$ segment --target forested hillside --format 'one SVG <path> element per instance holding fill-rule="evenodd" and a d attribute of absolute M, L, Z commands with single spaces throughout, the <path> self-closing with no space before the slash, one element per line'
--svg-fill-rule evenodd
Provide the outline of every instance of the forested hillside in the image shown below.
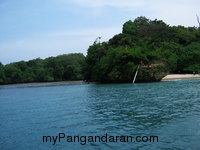
<path fill-rule="evenodd" d="M 164 70 L 171 73 L 185 73 L 200 72 L 200 31 L 197 27 L 170 26 L 161 20 L 150 20 L 145 17 L 139 17 L 132 21 L 130 20 L 124 23 L 122 33 L 116 35 L 107 42 L 100 43 L 95 41 L 93 45 L 89 47 L 86 59 L 86 65 L 85 76 L 86 80 L 90 81 L 107 82 L 131 82 L 133 78 L 136 69 L 141 60 L 144 62 L 144 66 L 143 71 L 140 71 L 139 76 L 140 82 L 148 76 L 147 71 L 151 72 L 153 75 L 157 72 Z M 150 66 L 145 73 L 145 66 Z M 156 68 L 151 66 L 155 66 L 161 64 L 163 64 Z"/>
<path fill-rule="evenodd" d="M 43 60 L 39 58 L 25 62 L 26 61 L 22 61 L 5 65 L 0 64 L 0 84 L 20 83 L 35 82 L 47 82 L 56 81 L 77 80 L 82 80 L 83 78 L 83 67 L 85 63 L 85 57 L 83 54 L 77 53 L 79 54 L 74 54 L 62 55 L 55 57 L 50 57 Z"/>
<path fill-rule="evenodd" d="M 159 81 L 164 76 L 169 73 L 187 73 L 200 72 L 200 29 L 195 27 L 174 26 L 170 26 L 161 20 L 150 20 L 145 17 L 138 17 L 133 21 L 129 20 L 123 24 L 122 33 L 116 35 L 107 42 L 100 43 L 99 41 L 95 41 L 88 49 L 86 58 L 82 53 L 74 54 L 62 55 L 55 57 L 50 57 L 43 60 L 38 58 L 27 62 L 23 61 L 18 62 L 5 65 L 0 64 L 0 84 L 35 82 L 62 81 L 71 80 L 82 80 L 112 83 L 113 82 L 132 82 L 136 69 L 142 60 L 143 63 L 137 78 L 137 82 L 146 82 Z"/>

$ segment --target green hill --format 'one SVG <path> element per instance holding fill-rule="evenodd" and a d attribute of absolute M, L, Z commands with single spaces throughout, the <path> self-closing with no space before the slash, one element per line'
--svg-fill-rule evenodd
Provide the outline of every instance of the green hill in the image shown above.
<path fill-rule="evenodd" d="M 85 57 L 84 55 L 79 53 L 74 54 L 60 55 L 56 57 L 50 57 L 43 60 L 39 58 L 32 60 L 26 61 L 28 62 L 22 61 L 9 64 L 8 64 L 4 66 L 0 63 L 0 84 L 22 83 L 35 82 L 50 82 L 57 81 L 78 80 L 82 80 L 83 78 L 83 69 L 85 62 Z"/>
<path fill-rule="evenodd" d="M 169 73 L 187 73 L 200 72 L 200 29 L 194 27 L 174 26 L 170 26 L 161 20 L 150 20 L 144 17 L 139 17 L 132 21 L 130 20 L 124 23 L 122 33 L 116 35 L 107 42 L 100 43 L 96 41 L 88 48 L 87 57 L 80 53 L 74 54 L 62 55 L 55 57 L 50 57 L 43 60 L 38 58 L 27 62 L 23 61 L 13 63 L 5 65 L 0 64 L 0 84 L 36 82 L 66 81 L 67 80 L 82 80 L 99 82 L 104 83 L 128 83 L 132 82 L 136 70 L 141 61 L 144 61 L 140 68 L 136 82 L 147 82 L 160 81 L 163 77 Z"/>
<path fill-rule="evenodd" d="M 170 26 L 161 20 L 150 20 L 145 17 L 139 17 L 132 21 L 130 20 L 124 23 L 122 33 L 116 35 L 107 42 L 100 43 L 94 42 L 94 44 L 89 47 L 88 52 L 86 58 L 85 79 L 88 81 L 107 82 L 107 83 L 116 82 L 132 82 L 136 69 L 141 60 L 144 62 L 143 66 L 140 70 L 138 76 L 137 82 L 144 82 L 159 81 L 162 77 L 168 73 L 185 73 L 200 72 L 200 31 L 197 27 Z"/>

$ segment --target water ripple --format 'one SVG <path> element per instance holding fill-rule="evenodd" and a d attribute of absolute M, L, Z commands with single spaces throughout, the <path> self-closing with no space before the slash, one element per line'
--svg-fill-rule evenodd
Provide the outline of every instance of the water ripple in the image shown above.
<path fill-rule="evenodd" d="M 15 148 L 20 149 L 39 149 L 43 146 L 43 149 L 64 149 L 68 148 L 73 149 L 137 149 L 141 148 L 146 149 L 152 148 L 153 149 L 178 149 L 191 148 L 188 143 L 192 143 L 192 149 L 197 149 L 200 145 L 198 140 L 200 137 L 200 80 L 184 80 L 182 81 L 165 82 L 142 84 L 102 84 L 64 83 L 38 84 L 3 86 L 0 87 L 0 134 L 0 148 L 7 149 L 11 149 Z M 158 143 L 89 143 L 84 147 L 78 143 L 57 143 L 55 147 L 50 143 L 43 143 L 41 139 L 45 135 L 49 135 L 53 136 L 58 135 L 59 132 L 63 132 L 69 135 L 105 135 L 106 132 L 110 135 L 130 135 L 134 136 L 141 135 L 158 135 L 160 139 Z M 22 143 L 27 143 L 22 146 L 19 144 Z"/>

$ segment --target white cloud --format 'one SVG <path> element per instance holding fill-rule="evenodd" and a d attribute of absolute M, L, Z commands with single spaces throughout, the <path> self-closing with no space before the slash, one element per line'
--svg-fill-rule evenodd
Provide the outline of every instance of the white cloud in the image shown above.
<path fill-rule="evenodd" d="M 103 35 L 107 37 L 107 36 L 112 34 L 116 34 L 120 32 L 121 32 L 121 27 L 110 27 L 106 28 L 98 28 L 88 29 L 84 29 L 73 31 L 68 31 L 64 30 L 64 31 L 53 32 L 46 34 L 49 36 L 87 36 L 96 35 L 98 36 Z"/>
<path fill-rule="evenodd" d="M 92 7 L 103 7 L 107 6 L 116 7 L 137 7 L 143 5 L 144 3 L 143 1 L 135 0 L 137 1 L 129 0 L 62 0 L 68 2 L 69 2 L 69 1 L 83 6 Z"/>
<path fill-rule="evenodd" d="M 156 18 L 162 20 L 171 25 L 176 25 L 193 26 L 197 25 L 196 18 L 196 13 L 200 15 L 200 11 L 199 7 L 200 5 L 200 1 L 198 0 L 169 0 L 165 1 L 161 0 L 111 0 L 64 0 L 62 1 L 67 1 L 83 7 L 91 8 L 91 10 L 95 13 L 96 10 L 100 11 L 99 8 L 103 11 L 105 10 L 101 8 L 109 6 L 111 7 L 121 9 L 118 11 L 125 11 L 128 13 L 132 13 L 134 17 L 135 16 L 139 16 L 142 15 L 147 17 L 151 19 L 155 19 Z"/>
<path fill-rule="evenodd" d="M 154 10 L 154 13 L 150 16 L 154 16 L 154 18 L 158 18 L 165 21 L 165 22 L 170 24 L 171 25 L 180 25 L 189 26 L 193 26 L 197 25 L 196 18 L 196 13 L 197 15 L 200 11 L 199 9 L 200 1 L 194 0 L 187 1 L 185 0 L 179 1 L 181 0 L 179 0 L 169 3 L 166 1 L 153 6 L 151 6 L 151 10 Z"/>
<path fill-rule="evenodd" d="M 196 26 L 198 25 L 196 19 L 196 14 L 200 15 L 200 10 L 199 8 L 200 4 L 199 0 L 153 0 L 58 0 L 62 2 L 58 9 L 62 9 L 62 13 L 66 13 L 70 12 L 71 17 L 68 23 L 72 26 L 75 22 L 77 26 L 73 28 L 73 30 L 68 29 L 66 30 L 59 30 L 59 27 L 57 27 L 58 30 L 47 33 L 43 33 L 34 35 L 13 41 L 9 40 L 0 41 L 0 59 L 4 64 L 10 62 L 22 60 L 22 59 L 27 60 L 39 57 L 44 58 L 51 56 L 54 56 L 66 53 L 79 52 L 84 53 L 86 56 L 87 48 L 93 43 L 96 38 L 100 36 L 102 37 L 101 41 L 106 41 L 112 37 L 112 36 L 121 32 L 122 24 L 126 21 L 133 19 L 138 16 L 145 16 L 150 19 L 156 19 L 164 20 L 168 24 L 173 25 Z M 2 8 L 9 4 L 6 3 L 4 4 L 0 4 L 0 8 Z M 78 22 L 79 26 L 77 25 L 76 20 L 80 20 L 82 21 Z M 87 30 L 82 26 L 86 27 L 87 25 Z M 103 26 L 108 26 L 105 28 L 101 27 Z M 59 1 L 55 0 L 56 4 Z"/>
<path fill-rule="evenodd" d="M 0 43 L 0 53 L 4 55 L 0 55 L 0 59 L 4 65 L 5 64 L 15 61 L 26 60 L 37 58 L 37 57 L 44 58 L 52 56 L 55 56 L 63 54 L 72 53 L 77 53 L 79 52 L 84 54 L 85 56 L 87 53 L 87 48 L 91 45 L 92 45 L 96 38 L 100 36 L 102 37 L 101 42 L 106 41 L 116 34 L 120 33 L 121 32 L 121 28 L 113 27 L 114 28 L 86 29 L 82 29 L 74 31 L 75 32 L 66 30 L 48 33 L 44 33 L 39 35 L 35 35 L 31 37 L 23 37 L 25 38 L 20 40 L 14 41 L 9 41 L 5 43 Z"/>

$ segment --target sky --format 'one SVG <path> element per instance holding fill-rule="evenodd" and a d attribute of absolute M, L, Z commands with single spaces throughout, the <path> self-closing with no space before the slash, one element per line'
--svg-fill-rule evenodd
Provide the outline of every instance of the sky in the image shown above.
<path fill-rule="evenodd" d="M 121 33 L 123 24 L 129 20 L 133 20 L 140 16 L 144 16 L 152 20 L 156 19 L 161 20 L 172 26 L 176 25 L 191 26 L 198 26 L 196 14 L 200 16 L 200 0 L 0 0 L 0 62 L 5 65 L 6 64 L 23 60 L 26 61 L 40 57 L 43 59 L 52 56 L 71 53 L 82 53 L 86 56 L 88 47 L 93 44 L 96 38 L 100 36 L 102 41 L 100 42 L 107 41 L 115 35 Z"/>

